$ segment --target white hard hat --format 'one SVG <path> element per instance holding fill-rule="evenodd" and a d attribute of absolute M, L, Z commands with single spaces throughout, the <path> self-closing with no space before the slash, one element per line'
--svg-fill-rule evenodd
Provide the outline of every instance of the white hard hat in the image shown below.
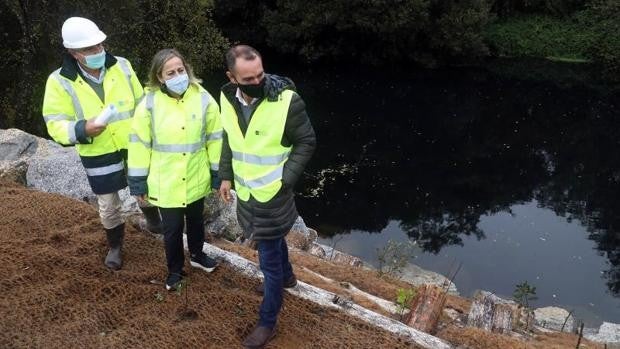
<path fill-rule="evenodd" d="M 95 23 L 88 19 L 80 17 L 69 17 L 64 23 L 62 27 L 62 35 L 64 47 L 73 49 L 89 47 L 96 45 L 102 42 L 106 39 L 106 35 L 101 31 Z"/>

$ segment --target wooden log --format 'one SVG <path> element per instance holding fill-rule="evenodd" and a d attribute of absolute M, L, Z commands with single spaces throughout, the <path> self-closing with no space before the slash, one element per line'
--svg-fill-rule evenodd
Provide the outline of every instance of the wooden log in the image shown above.
<path fill-rule="evenodd" d="M 517 315 L 520 311 L 516 303 L 511 301 L 500 298 L 489 292 L 485 291 L 477 291 L 474 296 L 474 301 L 469 312 L 468 317 L 467 325 L 498 333 L 506 333 L 512 331 L 515 320 L 518 320 Z"/>
<path fill-rule="evenodd" d="M 435 285 L 428 284 L 418 287 L 417 290 L 416 295 L 412 302 L 410 309 L 411 309 L 405 321 L 406 324 L 411 327 L 427 333 L 434 333 L 446 302 L 446 290 Z"/>

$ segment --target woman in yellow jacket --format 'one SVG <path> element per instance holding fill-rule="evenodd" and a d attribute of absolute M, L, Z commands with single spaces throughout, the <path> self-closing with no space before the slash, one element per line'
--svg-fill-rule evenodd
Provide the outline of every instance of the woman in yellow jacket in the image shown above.
<path fill-rule="evenodd" d="M 165 289 L 174 290 L 185 275 L 182 233 L 186 222 L 191 266 L 210 272 L 218 265 L 203 252 L 204 236 L 203 213 L 205 196 L 211 193 L 211 189 L 218 189 L 220 182 L 217 175 L 221 150 L 222 133 L 217 102 L 199 83 L 190 66 L 176 49 L 165 49 L 158 52 L 153 59 L 145 96 L 136 109 L 133 120 L 128 151 L 128 180 L 131 194 L 140 202 L 147 202 L 159 207 L 162 219 L 168 274 Z"/>

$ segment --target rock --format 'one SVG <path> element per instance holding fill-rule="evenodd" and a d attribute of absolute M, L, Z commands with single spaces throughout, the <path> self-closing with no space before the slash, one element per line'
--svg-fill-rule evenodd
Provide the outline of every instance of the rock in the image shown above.
<path fill-rule="evenodd" d="M 4 179 L 13 182 L 19 183 L 26 186 L 26 175 L 28 164 L 26 160 L 22 159 L 16 160 L 0 160 L 0 179 Z"/>
<path fill-rule="evenodd" d="M 460 321 L 461 320 L 461 316 L 462 314 L 458 311 L 452 308 L 444 308 L 442 312 L 452 320 L 456 321 Z"/>
<path fill-rule="evenodd" d="M 37 149 L 38 143 L 38 137 L 27 133 L 18 129 L 9 129 L 5 130 L 0 130 L 0 160 L 16 160 L 34 155 Z"/>
<path fill-rule="evenodd" d="M 56 193 L 88 202 L 96 206 L 97 204 L 96 196 L 92 191 L 88 182 L 85 171 L 77 153 L 73 147 L 48 148 L 47 154 L 37 154 L 29 159 L 29 166 L 26 175 L 27 186 L 46 192 Z M 129 190 L 126 188 L 119 192 L 122 203 L 121 213 L 127 214 L 139 212 L 137 204 L 134 198 L 129 195 Z"/>
<path fill-rule="evenodd" d="M 359 258 L 342 252 L 325 245 L 317 244 L 325 251 L 325 259 L 337 264 L 346 265 L 356 267 L 363 267 L 363 261 Z"/>
<path fill-rule="evenodd" d="M 305 251 L 309 250 L 316 241 L 318 237 L 317 232 L 313 230 L 308 228 L 300 215 L 289 232 L 286 237 L 287 244 L 291 247 L 299 249 Z"/>
<path fill-rule="evenodd" d="M 318 257 L 322 259 L 325 259 L 326 257 L 326 253 L 324 249 L 318 244 L 317 243 L 313 243 L 307 252 L 312 255 Z"/>
<path fill-rule="evenodd" d="M 206 231 L 214 236 L 227 239 L 227 240 L 232 241 L 242 240 L 243 235 L 243 231 L 237 220 L 236 202 L 237 198 L 235 190 L 231 190 L 232 200 L 230 203 L 225 203 L 216 193 L 209 195 L 205 198 L 205 209 L 204 213 L 205 217 L 205 225 Z"/>
<path fill-rule="evenodd" d="M 596 334 L 585 334 L 584 337 L 589 340 L 597 342 L 615 346 L 620 347 L 620 324 L 611 323 L 607 322 L 603 322 Z"/>
<path fill-rule="evenodd" d="M 477 290 L 474 295 L 473 302 L 468 315 L 467 325 L 498 333 L 507 333 L 511 332 L 514 326 L 519 321 L 521 309 L 516 302 L 503 299 L 487 291 Z"/>
<path fill-rule="evenodd" d="M 43 156 L 57 150 L 62 149 L 62 147 L 48 140 L 34 136 L 18 129 L 0 129 L 0 178 L 26 185 L 27 181 L 26 175 L 31 159 L 36 156 Z"/>
<path fill-rule="evenodd" d="M 451 282 L 444 276 L 438 273 L 430 271 L 423 269 L 416 265 L 409 263 L 402 271 L 401 276 L 401 280 L 417 286 L 427 284 L 432 284 L 440 286 L 444 285 L 449 282 L 448 293 L 454 295 L 459 295 L 458 291 L 455 284 Z"/>
<path fill-rule="evenodd" d="M 6 130 L 0 129 L 0 160 L 11 160 L 26 159 L 37 156 L 45 156 L 64 148 L 62 146 L 52 141 L 32 135 L 18 129 L 8 129 Z"/>
<path fill-rule="evenodd" d="M 72 147 L 67 147 L 45 157 L 36 157 L 31 160 L 27 173 L 27 182 L 29 186 L 45 192 L 59 193 L 66 196 L 93 203 L 96 202 L 95 197 L 87 181 L 86 174 L 78 156 Z"/>
<path fill-rule="evenodd" d="M 562 331 L 572 333 L 575 328 L 575 322 L 573 316 L 569 315 L 568 311 L 562 308 L 556 307 L 544 307 L 542 308 L 538 308 L 534 310 L 535 324 L 538 326 L 557 331 L 561 331 L 563 326 L 566 320 L 566 323 Z"/>

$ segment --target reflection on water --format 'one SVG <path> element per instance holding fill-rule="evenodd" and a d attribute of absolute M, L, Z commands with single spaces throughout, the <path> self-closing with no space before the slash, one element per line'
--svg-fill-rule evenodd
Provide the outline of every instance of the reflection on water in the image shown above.
<path fill-rule="evenodd" d="M 288 74 L 298 83 L 317 132 L 318 150 L 300 187 L 299 209 L 307 223 L 324 235 L 347 234 L 357 247 L 349 252 L 374 260 L 375 248 L 385 243 L 392 234 L 417 240 L 423 251 L 417 262 L 432 270 L 446 273 L 454 259 L 465 264 L 455 283 L 463 291 L 484 288 L 509 296 L 516 284 L 526 280 L 537 287 L 540 304 L 562 304 L 612 321 L 620 322 L 620 214 L 620 171 L 618 93 L 597 92 L 584 87 L 500 78 L 486 71 L 456 69 L 442 71 L 399 74 L 371 72 L 292 72 Z"/>
<path fill-rule="evenodd" d="M 462 246 L 444 246 L 438 254 L 417 250 L 413 263 L 427 269 L 437 271 L 446 275 L 455 269 L 456 261 L 462 262 L 463 266 L 454 280 L 461 294 L 471 296 L 476 289 L 492 290 L 497 294 L 511 299 L 516 284 L 526 280 L 537 287 L 538 301 L 533 302 L 533 307 L 555 305 L 571 310 L 589 325 L 594 326 L 605 320 L 619 322 L 617 309 L 620 305 L 620 299 L 611 297 L 601 277 L 608 266 L 605 259 L 595 251 L 595 242 L 583 239 L 588 234 L 580 221 L 567 222 L 565 218 L 557 216 L 553 211 L 540 207 L 536 200 L 528 203 L 511 206 L 508 211 L 480 217 L 478 227 L 487 238 L 479 240 L 475 237 L 464 237 Z M 336 243 L 337 248 L 358 256 L 373 265 L 377 265 L 377 247 L 385 245 L 388 240 L 403 241 L 409 238 L 398 221 L 391 221 L 380 234 L 357 231 L 321 239 L 322 243 L 329 245 Z"/>

